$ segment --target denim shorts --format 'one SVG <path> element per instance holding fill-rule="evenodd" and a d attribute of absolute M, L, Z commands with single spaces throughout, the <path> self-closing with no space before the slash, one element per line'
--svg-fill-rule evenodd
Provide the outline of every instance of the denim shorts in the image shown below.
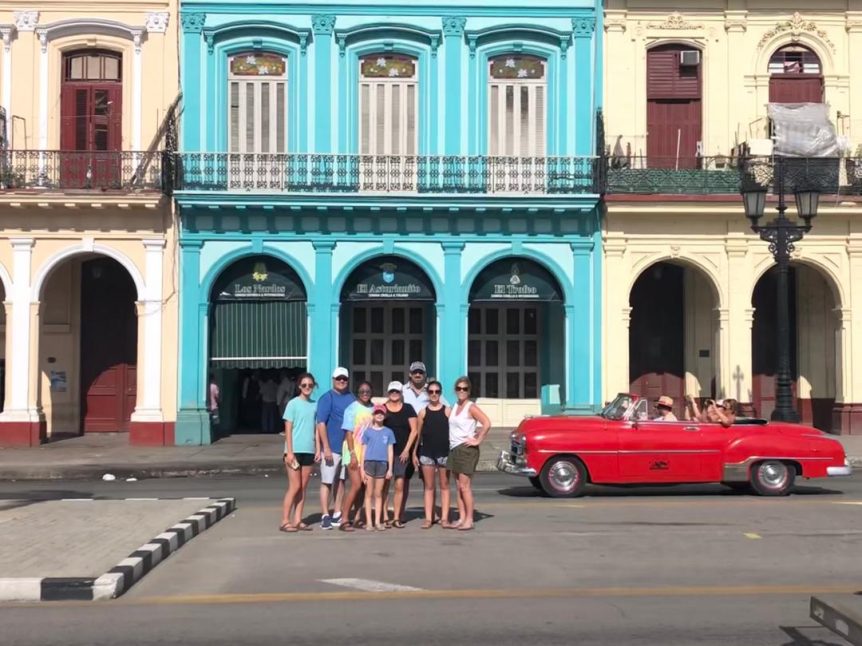
<path fill-rule="evenodd" d="M 435 458 L 422 455 L 419 455 L 419 461 L 421 466 L 447 468 L 448 456 L 440 457 Z"/>
<path fill-rule="evenodd" d="M 377 479 L 385 478 L 388 468 L 388 461 L 365 460 L 363 464 L 364 471 L 369 477 Z"/>

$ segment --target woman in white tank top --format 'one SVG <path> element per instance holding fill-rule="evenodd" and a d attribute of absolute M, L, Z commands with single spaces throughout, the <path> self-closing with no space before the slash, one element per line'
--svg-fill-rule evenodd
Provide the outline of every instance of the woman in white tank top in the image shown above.
<path fill-rule="evenodd" d="M 456 475 L 458 486 L 458 499 L 459 521 L 448 527 L 464 531 L 473 529 L 474 503 L 472 489 L 472 480 L 479 458 L 479 446 L 490 430 L 491 426 L 489 418 L 477 405 L 469 399 L 472 388 L 469 378 L 461 377 L 455 382 L 456 403 L 452 406 L 449 418 L 449 432 L 450 452 L 447 466 Z"/>

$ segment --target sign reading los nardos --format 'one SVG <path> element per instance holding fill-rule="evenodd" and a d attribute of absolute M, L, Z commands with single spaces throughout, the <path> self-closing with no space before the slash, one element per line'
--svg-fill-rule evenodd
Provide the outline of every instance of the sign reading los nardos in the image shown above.
<path fill-rule="evenodd" d="M 215 292 L 215 301 L 293 300 L 306 300 L 305 291 L 294 271 L 284 263 L 274 258 L 257 256 L 236 263 L 227 269 L 219 279 Z"/>

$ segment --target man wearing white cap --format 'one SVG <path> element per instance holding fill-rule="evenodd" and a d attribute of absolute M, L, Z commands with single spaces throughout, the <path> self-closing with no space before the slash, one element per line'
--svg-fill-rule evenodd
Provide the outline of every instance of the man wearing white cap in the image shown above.
<path fill-rule="evenodd" d="M 409 382 L 404 384 L 402 388 L 402 394 L 404 402 L 410 404 L 417 414 L 427 406 L 429 402 L 427 390 L 427 373 L 425 364 L 421 361 L 413 361 L 409 368 Z M 443 396 L 440 400 L 444 406 L 448 406 L 448 403 Z"/>
<path fill-rule="evenodd" d="M 317 431 L 323 453 L 320 465 L 321 483 L 320 487 L 321 519 L 321 529 L 330 529 L 341 526 L 341 499 L 342 490 L 339 486 L 341 479 L 341 450 L 344 439 L 343 419 L 345 410 L 355 399 L 348 386 L 349 373 L 345 367 L 337 367 L 332 374 L 332 389 L 323 394 L 317 402 Z M 331 503 L 336 511 L 335 516 L 330 515 Z"/>

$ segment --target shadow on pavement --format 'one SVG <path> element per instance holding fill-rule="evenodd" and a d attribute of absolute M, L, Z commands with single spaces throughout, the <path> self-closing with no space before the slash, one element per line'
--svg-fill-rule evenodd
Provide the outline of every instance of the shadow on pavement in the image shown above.
<path fill-rule="evenodd" d="M 583 496 L 587 498 L 652 497 L 667 496 L 682 497 L 705 496 L 749 498 L 763 498 L 750 492 L 730 489 L 721 485 L 680 485 L 618 485 L 612 486 L 588 485 Z M 514 498 L 550 498 L 544 493 L 531 486 L 519 486 L 498 489 L 497 493 L 503 496 Z M 807 486 L 795 486 L 789 497 L 802 496 L 844 495 L 845 491 L 809 485 Z"/>
<path fill-rule="evenodd" d="M 791 640 L 781 644 L 781 646 L 845 646 L 847 642 L 839 638 L 835 638 L 826 628 L 818 626 L 807 627 L 809 626 L 798 627 L 780 626 L 780 630 L 786 634 Z M 812 638 L 805 635 L 803 631 L 812 635 Z M 821 637 L 828 637 L 828 639 L 821 639 Z"/>
<path fill-rule="evenodd" d="M 42 502 L 59 500 L 69 498 L 88 498 L 93 497 L 92 494 L 82 492 L 78 490 L 34 490 L 32 491 L 20 491 L 8 493 L 0 492 L 0 511 L 6 511 L 25 507 Z"/>

